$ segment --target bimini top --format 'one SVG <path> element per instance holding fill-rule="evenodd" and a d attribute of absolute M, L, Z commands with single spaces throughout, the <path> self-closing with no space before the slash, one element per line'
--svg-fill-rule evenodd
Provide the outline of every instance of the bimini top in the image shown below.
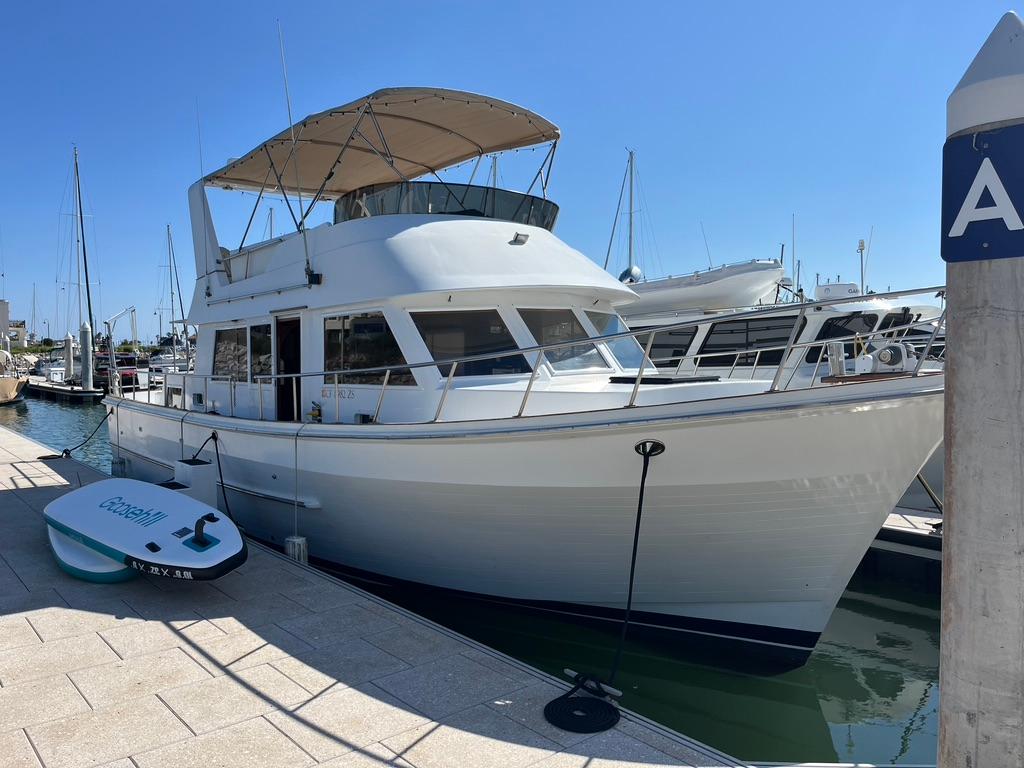
<path fill-rule="evenodd" d="M 413 179 L 481 155 L 526 147 L 559 139 L 559 128 L 537 114 L 507 102 L 467 92 L 432 88 L 403 87 L 383 89 L 348 104 L 306 117 L 294 126 L 295 143 L 294 156 L 291 128 L 284 131 L 204 179 L 205 184 L 226 188 L 299 190 L 304 194 L 316 194 L 326 178 L 320 197 L 329 200 L 368 185 Z"/>

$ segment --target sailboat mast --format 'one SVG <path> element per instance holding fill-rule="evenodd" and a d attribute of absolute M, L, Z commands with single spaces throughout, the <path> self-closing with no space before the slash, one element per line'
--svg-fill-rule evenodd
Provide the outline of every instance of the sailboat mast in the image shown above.
<path fill-rule="evenodd" d="M 174 304 L 174 297 L 175 299 L 174 286 L 173 254 L 170 225 L 167 224 L 166 229 L 168 253 L 168 279 L 170 291 L 170 333 L 172 345 L 172 357 L 176 360 L 175 330 L 174 319 L 175 321 Z"/>
<path fill-rule="evenodd" d="M 628 150 L 628 176 L 629 180 L 628 199 L 628 267 L 631 274 L 634 266 L 634 150 Z"/>
<path fill-rule="evenodd" d="M 93 333 L 95 333 L 95 322 L 92 309 L 90 283 L 88 267 L 86 243 L 84 225 L 84 214 L 82 206 L 82 200 L 78 159 L 78 151 L 76 146 L 74 153 L 74 169 L 80 228 L 82 265 L 84 269 L 86 299 L 87 297 L 88 320 Z"/>

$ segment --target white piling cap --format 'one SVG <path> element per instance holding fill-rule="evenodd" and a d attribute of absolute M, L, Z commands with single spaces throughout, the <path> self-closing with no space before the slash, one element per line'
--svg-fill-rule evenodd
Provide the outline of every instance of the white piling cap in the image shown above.
<path fill-rule="evenodd" d="M 1007 121 L 1024 120 L 1024 23 L 1016 12 L 1010 11 L 1002 17 L 979 51 L 947 101 L 947 137 L 975 127 Z"/>

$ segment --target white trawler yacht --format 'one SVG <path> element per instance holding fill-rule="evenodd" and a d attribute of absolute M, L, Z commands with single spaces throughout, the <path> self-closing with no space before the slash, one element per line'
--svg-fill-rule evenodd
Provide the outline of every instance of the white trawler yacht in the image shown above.
<path fill-rule="evenodd" d="M 612 306 L 634 298 L 633 292 L 552 234 L 558 207 L 546 197 L 558 128 L 531 111 L 485 96 L 437 89 L 394 87 L 308 118 L 196 183 L 188 190 L 198 275 L 188 321 L 199 328 L 194 373 L 167 374 L 164 391 L 109 396 L 111 443 L 121 470 L 134 477 L 163 482 L 177 459 L 190 457 L 216 431 L 200 455 L 212 459 L 217 448 L 232 512 L 251 536 L 280 544 L 290 535 L 306 536 L 310 555 L 360 573 L 612 621 L 623 614 L 642 461 L 633 448 L 641 441 L 661 440 L 666 451 L 651 459 L 639 542 L 633 616 L 637 626 L 746 641 L 804 658 L 813 647 L 853 571 L 894 503 L 941 438 L 942 374 L 918 371 L 800 389 L 776 380 L 665 376 L 643 359 L 653 340 L 632 338 Z M 218 237 L 207 202 L 208 186 L 284 195 L 298 231 L 229 250 Z M 441 170 L 491 153 L 548 144 L 536 181 L 540 196 L 440 180 Z M 323 201 L 333 206 L 332 222 L 303 228 L 307 210 Z"/>

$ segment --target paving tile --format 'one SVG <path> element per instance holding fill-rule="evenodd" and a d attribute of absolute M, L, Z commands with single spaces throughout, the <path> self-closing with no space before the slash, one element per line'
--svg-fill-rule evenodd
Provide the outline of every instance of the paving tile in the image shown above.
<path fill-rule="evenodd" d="M 617 726 L 616 730 L 642 741 L 662 753 L 667 754 L 688 766 L 700 766 L 706 768 L 713 766 L 735 766 L 734 761 L 713 749 L 681 737 L 673 738 L 660 731 L 624 717 Z"/>
<path fill-rule="evenodd" d="M 0 733 L 78 714 L 90 710 L 89 705 L 65 675 L 56 675 L 6 686 L 0 689 Z"/>
<path fill-rule="evenodd" d="M 359 602 L 365 599 L 363 595 L 356 591 L 330 581 L 325 580 L 315 584 L 287 590 L 281 590 L 282 594 L 288 598 L 311 611 L 318 612 L 341 606 Z"/>
<path fill-rule="evenodd" d="M 245 600 L 237 600 L 226 597 L 217 602 L 206 603 L 196 607 L 197 612 L 209 620 L 224 632 L 229 633 L 247 629 L 253 629 L 310 613 L 308 609 L 284 596 L 272 593 Z"/>
<path fill-rule="evenodd" d="M 379 632 L 395 626 L 394 622 L 357 604 L 341 606 L 317 613 L 313 613 L 279 622 L 280 626 L 315 647 L 321 647 L 335 643 L 340 638 L 346 636 L 363 636 Z"/>
<path fill-rule="evenodd" d="M 389 749 L 378 743 L 356 749 L 340 757 L 319 764 L 318 768 L 383 768 L 387 766 L 394 766 L 398 768 L 416 768 L 411 764 Z"/>
<path fill-rule="evenodd" d="M 467 645 L 458 639 L 418 622 L 402 617 L 402 621 L 396 627 L 371 635 L 366 635 L 365 639 L 372 644 L 414 666 L 457 654 L 466 649 Z"/>
<path fill-rule="evenodd" d="M 375 681 L 377 685 L 418 710 L 435 719 L 440 719 L 471 706 L 491 700 L 520 688 L 522 684 L 508 678 L 461 655 L 455 655 L 415 667 Z"/>
<path fill-rule="evenodd" d="M 56 606 L 67 606 L 66 602 L 54 589 L 43 589 L 38 591 L 26 592 L 18 592 L 14 594 L 3 594 L 0 598 L 0 615 L 6 618 L 24 615 L 30 612 Z"/>
<path fill-rule="evenodd" d="M 237 671 L 262 664 L 310 650 L 312 646 L 275 625 L 269 625 L 254 631 L 246 630 L 203 640 L 190 647 L 185 647 L 186 652 L 212 674 L 217 675 L 225 674 L 226 670 Z"/>
<path fill-rule="evenodd" d="M 299 768 L 315 763 L 312 759 L 272 725 L 262 718 L 256 718 L 233 726 L 134 756 L 135 763 L 141 768 L 243 768 Z"/>
<path fill-rule="evenodd" d="M 406 663 L 359 638 L 349 638 L 335 644 L 271 662 L 273 666 L 314 694 L 322 694 L 332 688 L 345 688 L 383 677 L 408 668 Z"/>
<path fill-rule="evenodd" d="M 246 599 L 257 595 L 284 591 L 301 588 L 314 583 L 312 579 L 297 574 L 282 567 L 276 567 L 252 573 L 244 573 L 232 572 L 217 580 L 217 588 L 229 596 L 238 599 Z"/>
<path fill-rule="evenodd" d="M 87 610 L 97 608 L 101 609 L 113 599 L 125 600 L 132 597 L 146 597 L 159 591 L 144 579 L 137 577 L 128 581 L 106 584 L 85 582 L 65 575 L 61 583 L 54 586 L 56 590 L 71 607 Z"/>
<path fill-rule="evenodd" d="M 24 616 L 17 616 L 9 618 L 0 618 L 0 651 L 41 643 L 40 638 Z"/>
<path fill-rule="evenodd" d="M 18 682 L 46 677 L 117 660 L 117 656 L 99 636 L 93 634 L 58 640 L 35 645 L 31 645 L 0 652 L 0 684 L 5 686 Z"/>
<path fill-rule="evenodd" d="M 171 711 L 153 695 L 114 706 L 31 727 L 26 730 L 40 754 L 47 768 L 74 768 L 101 764 L 191 737 L 191 733 Z"/>
<path fill-rule="evenodd" d="M 411 710 L 403 703 L 371 684 L 365 684 L 358 687 L 341 690 L 316 697 L 291 711 L 278 711 L 269 714 L 265 717 L 319 761 L 324 761 L 427 723 L 427 719 Z"/>
<path fill-rule="evenodd" d="M 419 768 L 449 768 L 453 755 L 471 756 L 473 768 L 515 768 L 534 764 L 552 754 L 561 747 L 532 730 L 484 706 L 480 705 L 459 713 L 441 723 L 429 724 L 384 740 L 383 744 Z"/>
<path fill-rule="evenodd" d="M 44 641 L 48 641 L 92 633 L 139 621 L 140 617 L 122 600 L 114 598 L 87 610 L 75 608 L 56 608 L 34 612 L 29 619 L 32 625 Z"/>
<path fill-rule="evenodd" d="M 211 678 L 208 672 L 178 647 L 158 652 L 72 672 L 68 675 L 93 708 L 100 708 L 119 702 L 148 695 L 170 688 Z"/>
<path fill-rule="evenodd" d="M 559 729 L 547 722 L 543 714 L 544 706 L 550 701 L 564 694 L 565 690 L 545 682 L 537 682 L 526 687 L 492 699 L 487 706 L 564 747 L 572 745 L 589 738 L 591 734 L 579 734 Z"/>
<path fill-rule="evenodd" d="M 232 674 L 209 679 L 162 692 L 160 697 L 197 734 L 204 733 L 256 717 L 276 709 L 289 708 L 309 699 L 310 693 L 276 669 L 265 664 Z"/>
<path fill-rule="evenodd" d="M 195 644 L 206 642 L 212 638 L 224 637 L 224 633 L 211 623 L 201 619 L 183 619 L 179 621 L 163 622 L 150 621 L 134 622 L 100 632 L 103 638 L 124 658 L 146 654 L 173 647 L 189 647 Z"/>
<path fill-rule="evenodd" d="M 649 768 L 660 765 L 667 766 L 680 766 L 679 760 L 650 746 L 616 729 L 602 733 L 591 736 L 585 740 L 537 763 L 537 768 Z"/>
<path fill-rule="evenodd" d="M 16 730 L 5 734 L 0 734 L 0 754 L 5 768 L 40 768 L 40 764 L 31 745 L 28 740 L 24 731 Z"/>
<path fill-rule="evenodd" d="M 507 661 L 499 657 L 497 653 L 474 647 L 470 647 L 462 651 L 462 655 L 507 677 L 524 685 L 531 685 L 542 680 L 540 676 L 521 665 L 515 663 L 511 660 Z"/>
<path fill-rule="evenodd" d="M 100 766 L 97 768 L 136 768 L 135 764 L 128 758 L 123 758 Z"/>

